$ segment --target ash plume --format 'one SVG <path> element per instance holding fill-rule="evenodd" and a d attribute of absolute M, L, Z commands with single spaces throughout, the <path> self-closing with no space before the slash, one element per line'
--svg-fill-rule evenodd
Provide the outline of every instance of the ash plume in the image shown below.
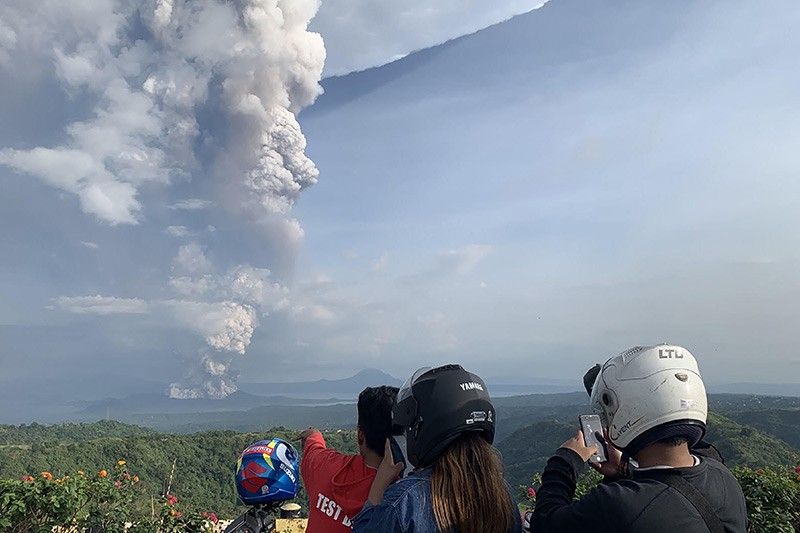
<path fill-rule="evenodd" d="M 229 216 L 243 218 L 242 227 L 264 232 L 290 246 L 303 237 L 302 227 L 289 214 L 301 191 L 317 182 L 319 171 L 305 153 L 306 141 L 294 114 L 318 97 L 325 53 L 321 36 L 306 29 L 319 7 L 319 0 L 97 0 L 88 3 L 69 0 L 10 0 L 0 5 L 0 71 L 6 76 L 24 63 L 39 63 L 69 96 L 92 97 L 94 105 L 88 116 L 66 125 L 60 143 L 29 147 L 0 146 L 0 163 L 75 197 L 84 212 L 109 225 L 141 223 L 146 213 L 141 191 L 183 181 L 210 183 L 218 198 L 185 200 L 163 206 L 171 211 L 223 208 Z M 201 243 L 181 246 L 172 266 L 173 275 L 166 283 L 176 295 L 173 299 L 149 301 L 101 296 L 68 297 L 56 300 L 63 310 L 87 313 L 144 312 L 171 317 L 178 325 L 200 333 L 206 345 L 193 355 L 185 379 L 171 386 L 170 393 L 177 397 L 222 397 L 236 390 L 232 358 L 245 353 L 260 318 L 286 304 L 287 291 L 271 278 L 269 269 L 238 265 L 219 270 L 204 255 Z M 165 231 L 175 238 L 195 237 L 184 226 L 172 226 Z"/>

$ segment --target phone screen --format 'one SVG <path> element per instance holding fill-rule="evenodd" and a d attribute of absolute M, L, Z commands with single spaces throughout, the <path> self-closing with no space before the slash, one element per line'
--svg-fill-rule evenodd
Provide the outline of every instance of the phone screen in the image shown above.
<path fill-rule="evenodd" d="M 598 436 L 603 436 L 603 428 L 600 419 L 598 415 L 580 415 L 579 419 L 586 446 L 596 445 L 598 451 L 589 460 L 590 462 L 601 463 L 608 460 L 606 448 L 604 442 Z"/>

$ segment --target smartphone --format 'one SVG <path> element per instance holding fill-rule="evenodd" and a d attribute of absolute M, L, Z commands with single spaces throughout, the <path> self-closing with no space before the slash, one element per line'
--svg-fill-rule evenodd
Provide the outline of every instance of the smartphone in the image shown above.
<path fill-rule="evenodd" d="M 406 447 L 405 438 L 402 436 L 389 436 L 390 443 L 390 447 L 392 454 L 392 458 L 395 464 L 402 462 L 404 465 L 404 469 L 400 476 L 400 477 L 404 477 L 413 469 L 406 457 L 405 451 Z"/>
<path fill-rule="evenodd" d="M 606 462 L 608 458 L 601 421 L 598 415 L 580 415 L 579 420 L 584 437 L 585 445 L 588 446 L 595 445 L 598 451 L 588 461 L 598 463 Z"/>

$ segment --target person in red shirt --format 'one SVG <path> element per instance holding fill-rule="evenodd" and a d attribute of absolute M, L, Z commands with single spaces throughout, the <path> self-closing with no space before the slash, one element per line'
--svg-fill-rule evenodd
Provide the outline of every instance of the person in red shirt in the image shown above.
<path fill-rule="evenodd" d="M 367 387 L 360 393 L 357 406 L 358 414 L 357 434 L 359 455 L 347 455 L 327 447 L 321 432 L 315 428 L 309 428 L 301 433 L 303 448 L 300 471 L 303 483 L 309 499 L 309 518 L 306 533 L 347 533 L 351 531 L 351 520 L 362 508 L 366 500 L 378 466 L 383 458 L 386 440 L 391 434 L 391 411 L 399 388 L 389 386 Z"/>

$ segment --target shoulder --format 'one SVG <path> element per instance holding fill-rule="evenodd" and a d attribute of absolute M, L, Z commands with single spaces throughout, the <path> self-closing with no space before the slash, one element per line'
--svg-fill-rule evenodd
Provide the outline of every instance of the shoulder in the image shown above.
<path fill-rule="evenodd" d="M 361 458 L 357 455 L 349 455 L 330 448 L 312 448 L 307 450 L 301 459 L 301 469 L 305 465 L 305 469 L 320 469 L 327 473 L 333 470 L 338 470 L 349 464 L 356 466 Z M 363 461 L 361 465 L 363 470 Z"/>
<path fill-rule="evenodd" d="M 738 481 L 732 472 L 723 464 L 711 458 L 701 458 L 706 465 L 709 478 L 709 484 L 720 488 L 725 494 L 726 499 L 736 498 L 744 501 L 744 494 Z"/>
<path fill-rule="evenodd" d="M 736 479 L 726 465 L 715 459 L 710 457 L 702 456 L 701 458 L 701 462 L 706 464 L 706 466 L 711 474 L 729 478 Z"/>
<path fill-rule="evenodd" d="M 422 471 L 421 473 L 413 473 L 406 477 L 400 479 L 388 487 L 384 494 L 383 503 L 387 505 L 396 506 L 400 506 L 412 499 L 416 499 L 430 495 L 431 488 L 429 472 Z"/>
<path fill-rule="evenodd" d="M 413 473 L 407 477 L 400 479 L 387 488 L 379 505 L 375 506 L 367 502 L 361 512 L 355 518 L 353 532 L 378 532 L 385 533 L 391 531 L 433 531 L 430 527 L 434 520 L 431 507 L 428 501 L 430 497 L 430 477 Z"/>
<path fill-rule="evenodd" d="M 728 467 L 722 463 L 712 458 L 706 457 L 701 457 L 701 467 L 704 467 L 710 483 L 716 485 L 734 486 L 739 487 L 738 481 Z"/>
<path fill-rule="evenodd" d="M 598 485 L 589 492 L 589 496 L 611 516 L 615 516 L 624 519 L 631 519 L 655 500 L 663 496 L 668 487 L 662 483 L 652 479 L 633 479 L 628 478 Z"/>

